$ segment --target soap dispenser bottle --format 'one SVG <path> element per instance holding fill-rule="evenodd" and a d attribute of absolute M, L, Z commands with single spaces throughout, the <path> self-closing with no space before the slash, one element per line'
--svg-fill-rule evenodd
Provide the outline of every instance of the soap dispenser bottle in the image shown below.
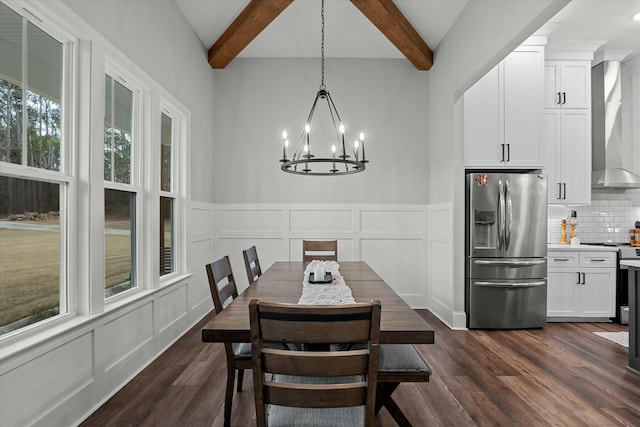
<path fill-rule="evenodd" d="M 570 235 L 570 239 L 575 238 L 576 236 L 577 217 L 577 213 L 574 209 L 571 212 L 571 217 L 570 228 L 571 226 Z"/>

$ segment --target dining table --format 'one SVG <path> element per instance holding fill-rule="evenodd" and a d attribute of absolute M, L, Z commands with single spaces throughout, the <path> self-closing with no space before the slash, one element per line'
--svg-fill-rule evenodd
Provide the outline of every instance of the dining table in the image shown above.
<path fill-rule="evenodd" d="M 228 304 L 223 311 L 210 320 L 201 330 L 203 342 L 225 343 L 250 342 L 249 303 L 254 299 L 272 302 L 298 304 L 303 290 L 303 281 L 307 264 L 300 261 L 288 262 L 275 262 L 253 283 Z M 339 272 L 356 302 L 379 300 L 381 304 L 380 335 L 380 344 L 434 344 L 434 329 L 420 316 L 364 261 L 339 261 Z M 400 425 L 409 425 L 408 421 L 390 395 L 402 381 L 413 382 L 428 381 L 430 373 L 418 372 L 378 372 L 378 386 L 377 411 L 384 405 Z"/>

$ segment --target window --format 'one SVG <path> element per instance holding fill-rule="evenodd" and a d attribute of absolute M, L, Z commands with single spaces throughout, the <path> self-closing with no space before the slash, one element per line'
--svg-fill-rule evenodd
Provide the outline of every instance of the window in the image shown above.
<path fill-rule="evenodd" d="M 111 46 L 103 46 L 98 34 L 51 20 L 37 2 L 4 2 L 0 0 L 0 345 L 36 335 L 54 325 L 62 325 L 76 313 L 98 314 L 134 300 L 138 289 L 156 289 L 180 279 L 179 272 L 186 244 L 185 203 L 188 182 L 186 165 L 189 112 L 139 68 Z M 101 47 L 91 50 L 91 42 Z M 105 234 L 95 235 L 96 228 Z M 104 98 L 100 89 L 104 83 Z"/>
<path fill-rule="evenodd" d="M 0 335 L 67 312 L 67 299 L 68 289 L 65 263 L 67 246 L 64 230 L 70 178 L 64 172 L 63 101 L 63 65 L 65 52 L 64 44 L 4 4 L 0 3 L 0 325 Z"/>
<path fill-rule="evenodd" d="M 133 149 L 133 122 L 134 92 L 107 74 L 105 78 L 104 160 L 105 198 L 105 298 L 107 298 L 136 287 L 136 212 L 137 188 L 132 181 Z"/>
<path fill-rule="evenodd" d="M 172 158 L 174 134 L 173 123 L 173 119 L 163 112 L 161 113 L 160 152 L 160 228 L 159 232 L 160 240 L 160 276 L 175 272 L 174 239 L 174 211 L 175 197 L 172 192 L 173 183 L 172 177 L 173 173 Z"/>
<path fill-rule="evenodd" d="M 25 179 L 0 176 L 1 199 L 0 252 L 0 327 L 0 335 L 13 330 L 59 314 L 65 306 L 62 302 L 65 293 L 61 291 L 60 213 L 60 185 Z"/>

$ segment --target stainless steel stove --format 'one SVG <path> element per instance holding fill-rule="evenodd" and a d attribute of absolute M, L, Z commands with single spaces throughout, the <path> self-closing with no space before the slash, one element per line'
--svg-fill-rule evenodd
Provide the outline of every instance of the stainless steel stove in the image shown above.
<path fill-rule="evenodd" d="M 640 260 L 640 247 L 633 247 L 628 243 L 616 243 L 608 241 L 606 242 L 598 242 L 582 243 L 586 245 L 601 246 L 618 247 L 618 264 L 616 286 L 616 316 L 612 319 L 615 323 L 628 324 L 629 305 L 628 286 L 628 267 L 619 264 L 621 260 Z"/>
<path fill-rule="evenodd" d="M 617 284 L 616 303 L 617 316 L 613 321 L 624 324 L 628 324 L 629 315 L 628 276 L 628 267 L 620 264 L 620 261 L 625 260 L 640 260 L 640 247 L 633 247 L 627 244 L 619 246 Z"/>
<path fill-rule="evenodd" d="M 619 260 L 640 260 L 640 247 L 633 247 L 627 244 L 623 244 L 618 246 L 619 250 Z"/>

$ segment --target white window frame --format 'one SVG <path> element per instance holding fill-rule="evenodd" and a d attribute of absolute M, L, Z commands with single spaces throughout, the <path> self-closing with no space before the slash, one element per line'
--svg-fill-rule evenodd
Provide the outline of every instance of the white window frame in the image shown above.
<path fill-rule="evenodd" d="M 76 232 L 70 225 L 76 222 L 75 212 L 77 180 L 73 166 L 73 159 L 76 148 L 75 131 L 77 121 L 73 113 L 76 108 L 77 83 L 78 41 L 76 37 L 65 31 L 39 10 L 27 7 L 15 1 L 3 0 L 4 4 L 32 24 L 62 44 L 61 127 L 60 172 L 28 166 L 26 160 L 28 153 L 23 141 L 22 159 L 20 164 L 0 162 L 0 175 L 13 178 L 45 182 L 59 185 L 60 191 L 59 234 L 60 244 L 60 263 L 59 280 L 60 284 L 59 307 L 59 314 L 35 323 L 17 329 L 0 336 L 0 346 L 9 344 L 19 339 L 32 336 L 47 328 L 52 328 L 66 321 L 76 313 L 77 290 L 72 284 L 76 282 L 76 274 L 69 262 L 76 250 L 74 245 Z M 22 83 L 24 83 L 27 75 L 27 56 L 23 55 Z M 23 127 L 26 116 L 23 109 Z M 29 82 L 23 89 L 24 95 Z M 23 38 L 23 53 L 25 40 Z"/>
<path fill-rule="evenodd" d="M 113 296 L 105 297 L 105 305 L 121 300 L 142 289 L 149 286 L 144 273 L 143 246 L 145 240 L 142 228 L 145 202 L 144 204 L 143 178 L 144 164 L 145 131 L 145 125 L 143 113 L 143 103 L 145 89 L 143 85 L 137 82 L 136 77 L 126 70 L 125 66 L 120 64 L 114 59 L 108 56 L 105 63 L 104 78 L 108 75 L 116 82 L 122 85 L 132 92 L 131 145 L 130 183 L 128 184 L 103 179 L 104 188 L 103 192 L 108 189 L 126 192 L 135 194 L 135 215 L 134 234 L 130 237 L 135 240 L 131 272 L 134 277 L 134 286 Z M 104 159 L 104 131 L 103 137 L 100 141 L 100 157 Z M 101 125 L 104 130 L 104 118 Z M 103 290 L 105 285 L 103 273 Z M 104 97 L 102 101 L 104 105 Z"/>
<path fill-rule="evenodd" d="M 159 100 L 159 109 L 156 116 L 158 121 L 157 132 L 160 132 L 161 114 L 168 116 L 172 121 L 171 150 L 171 191 L 161 191 L 160 134 L 155 140 L 155 152 L 153 158 L 155 169 L 153 175 L 155 177 L 152 194 L 154 194 L 155 215 L 157 222 L 155 230 L 159 230 L 159 207 L 160 197 L 173 198 L 173 248 L 174 272 L 160 276 L 159 261 L 157 256 L 154 265 L 154 274 L 159 280 L 159 286 L 165 286 L 171 283 L 186 270 L 186 250 L 187 246 L 186 229 L 186 205 L 185 201 L 187 182 L 186 176 L 187 170 L 186 158 L 189 118 L 189 113 L 167 93 L 162 93 Z M 155 253 L 159 255 L 159 239 L 155 239 Z"/>

